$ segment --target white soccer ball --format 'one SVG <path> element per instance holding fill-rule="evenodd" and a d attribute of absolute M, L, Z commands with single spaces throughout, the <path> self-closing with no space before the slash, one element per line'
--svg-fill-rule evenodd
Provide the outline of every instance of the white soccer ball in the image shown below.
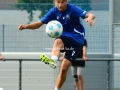
<path fill-rule="evenodd" d="M 61 35 L 63 31 L 63 27 L 61 23 L 59 21 L 55 20 L 48 22 L 48 24 L 46 26 L 46 32 L 48 36 L 52 38 L 56 38 L 60 36 Z"/>

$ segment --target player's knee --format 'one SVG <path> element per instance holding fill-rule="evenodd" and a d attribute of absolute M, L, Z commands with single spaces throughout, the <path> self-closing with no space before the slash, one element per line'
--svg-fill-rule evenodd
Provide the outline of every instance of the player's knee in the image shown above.
<path fill-rule="evenodd" d="M 81 80 L 82 80 L 83 76 L 82 78 L 82 75 L 78 75 L 78 79 Z"/>
<path fill-rule="evenodd" d="M 78 78 L 77 75 L 73 75 L 75 82 L 78 82 Z"/>
<path fill-rule="evenodd" d="M 61 39 L 56 39 L 54 43 L 55 45 L 63 47 L 63 43 Z"/>
<path fill-rule="evenodd" d="M 62 43 L 62 40 L 60 39 L 56 39 L 55 41 L 56 45 L 58 43 Z"/>

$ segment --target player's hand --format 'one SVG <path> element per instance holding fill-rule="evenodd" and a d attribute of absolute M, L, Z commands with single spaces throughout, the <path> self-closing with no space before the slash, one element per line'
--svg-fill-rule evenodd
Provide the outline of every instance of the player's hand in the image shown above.
<path fill-rule="evenodd" d="M 90 18 L 88 18 L 87 17 L 86 22 L 88 22 L 91 27 L 94 23 L 94 20 Z"/>
<path fill-rule="evenodd" d="M 89 59 L 87 57 L 83 57 L 81 58 L 85 61 Z"/>
<path fill-rule="evenodd" d="M 26 29 L 26 25 L 20 24 L 22 25 L 19 25 L 18 29 L 21 30 Z"/>
<path fill-rule="evenodd" d="M 1 58 L 4 62 L 5 61 L 4 57 L 0 55 L 0 60 Z"/>

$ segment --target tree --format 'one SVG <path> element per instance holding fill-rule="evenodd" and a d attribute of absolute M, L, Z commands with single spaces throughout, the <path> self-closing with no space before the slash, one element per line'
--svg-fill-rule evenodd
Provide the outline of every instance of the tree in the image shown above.
<path fill-rule="evenodd" d="M 40 10 L 41 12 L 40 16 L 38 17 L 40 18 L 44 16 L 45 14 L 46 13 L 47 13 L 50 8 L 54 6 L 53 1 L 54 0 L 17 0 L 17 3 L 15 5 L 18 9 L 22 10 L 26 10 L 29 14 L 29 18 L 28 16 L 29 20 L 29 22 L 28 22 L 29 24 L 32 20 L 33 22 L 33 11 Z M 87 10 L 91 10 L 90 3 L 92 2 L 89 0 L 69 0 L 70 3 L 74 3 L 80 5 L 81 8 Z"/>
<path fill-rule="evenodd" d="M 39 17 L 39 18 L 43 16 L 44 16 L 45 13 L 52 7 L 53 7 L 53 0 L 17 0 L 17 3 L 15 5 L 18 9 L 22 10 L 26 10 L 29 15 L 28 18 L 29 18 L 29 22 L 28 22 L 29 24 L 32 20 L 33 22 L 33 11 L 40 10 L 41 12 L 40 16 Z"/>

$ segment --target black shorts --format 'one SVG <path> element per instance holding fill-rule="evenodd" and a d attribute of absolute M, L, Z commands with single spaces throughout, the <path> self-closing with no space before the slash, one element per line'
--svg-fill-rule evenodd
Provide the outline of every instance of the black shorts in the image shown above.
<path fill-rule="evenodd" d="M 56 39 L 61 39 L 64 45 L 64 49 L 60 51 L 62 52 L 66 52 L 64 58 L 65 58 L 71 61 L 72 63 L 75 59 L 76 61 L 76 59 L 80 53 L 83 47 L 83 44 L 81 44 L 76 41 L 70 37 L 62 36 L 61 36 L 58 38 Z"/>

